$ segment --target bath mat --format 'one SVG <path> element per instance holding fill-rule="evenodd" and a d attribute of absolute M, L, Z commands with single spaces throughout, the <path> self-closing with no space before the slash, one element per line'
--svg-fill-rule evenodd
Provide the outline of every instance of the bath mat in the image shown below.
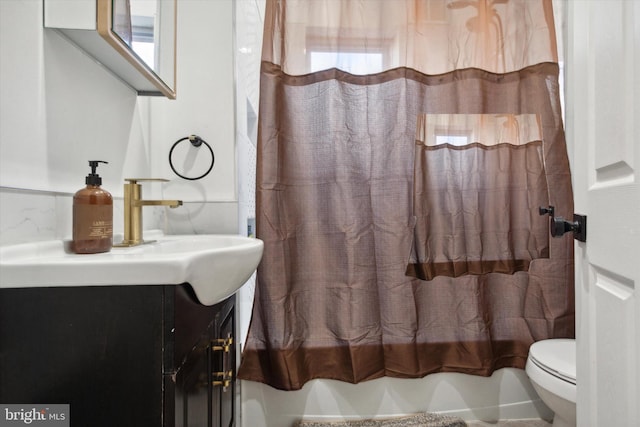
<path fill-rule="evenodd" d="M 377 419 L 355 420 L 335 422 L 311 421 L 301 420 L 294 426 L 298 427 L 465 427 L 468 425 L 461 418 L 431 413 L 423 413 L 414 415 L 390 419 Z"/>

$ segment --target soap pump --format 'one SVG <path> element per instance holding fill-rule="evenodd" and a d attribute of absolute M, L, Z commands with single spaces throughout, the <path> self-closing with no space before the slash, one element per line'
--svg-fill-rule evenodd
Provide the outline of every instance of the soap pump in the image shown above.
<path fill-rule="evenodd" d="M 76 192 L 73 199 L 73 249 L 76 254 L 91 254 L 111 251 L 113 243 L 113 200 L 110 193 L 101 188 L 102 179 L 96 172 L 99 163 L 109 163 L 101 160 L 90 160 L 91 173 L 85 179 L 86 187 Z"/>

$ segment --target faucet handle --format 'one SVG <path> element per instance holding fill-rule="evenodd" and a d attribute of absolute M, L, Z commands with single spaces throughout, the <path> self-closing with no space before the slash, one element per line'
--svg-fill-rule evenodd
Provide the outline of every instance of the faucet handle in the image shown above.
<path fill-rule="evenodd" d="M 169 180 L 168 179 L 160 178 L 125 178 L 125 181 L 127 181 L 131 184 L 135 184 L 138 182 L 169 182 Z"/>

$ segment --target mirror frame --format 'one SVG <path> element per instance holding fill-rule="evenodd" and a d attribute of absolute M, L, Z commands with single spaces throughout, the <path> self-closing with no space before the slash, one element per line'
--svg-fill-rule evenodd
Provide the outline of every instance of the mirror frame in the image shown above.
<path fill-rule="evenodd" d="M 112 15 L 113 9 L 112 0 L 97 0 L 97 31 L 99 35 L 123 57 L 142 75 L 150 82 L 165 96 L 170 99 L 176 99 L 176 84 L 177 58 L 175 58 L 177 50 L 177 30 L 174 31 L 173 43 L 174 59 L 173 64 L 174 68 L 173 73 L 173 88 L 168 85 L 141 59 L 135 54 L 131 47 L 124 42 L 112 29 Z M 177 1 L 174 0 L 174 28 L 177 28 Z M 153 95 L 153 93 L 139 93 L 142 95 Z"/>

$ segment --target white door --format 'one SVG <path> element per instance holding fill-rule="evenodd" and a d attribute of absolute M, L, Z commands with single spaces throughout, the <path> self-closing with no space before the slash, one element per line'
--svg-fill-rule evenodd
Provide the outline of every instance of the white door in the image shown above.
<path fill-rule="evenodd" d="M 567 0 L 568 39 L 566 87 L 567 140 L 573 148 L 573 172 L 576 212 L 587 215 L 587 243 L 576 243 L 576 280 L 578 427 L 640 426 L 640 289 L 640 0 Z"/>

